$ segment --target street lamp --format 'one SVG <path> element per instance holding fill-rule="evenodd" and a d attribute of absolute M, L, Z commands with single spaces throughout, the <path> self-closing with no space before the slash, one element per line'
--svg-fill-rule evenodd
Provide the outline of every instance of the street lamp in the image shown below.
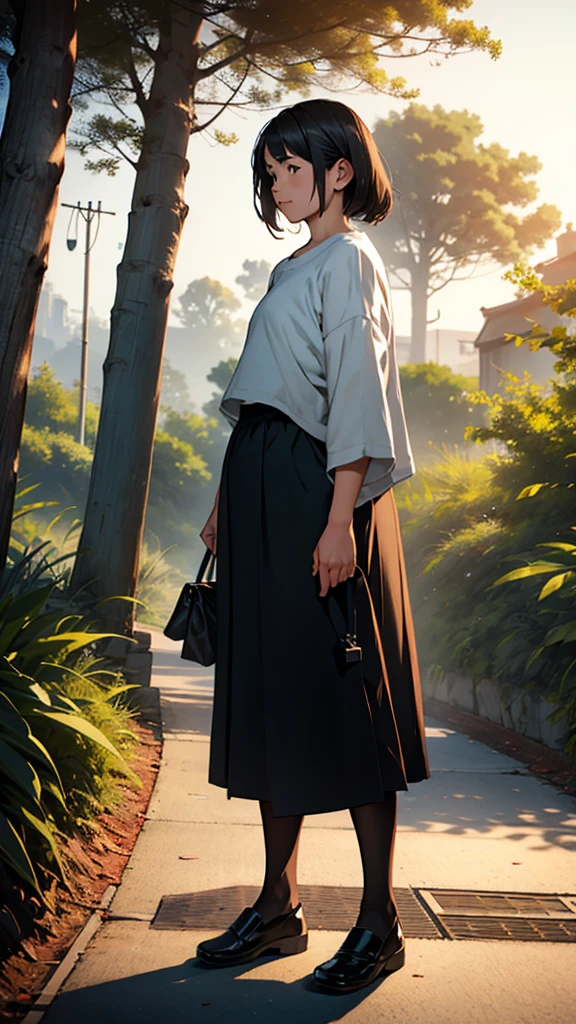
<path fill-rule="evenodd" d="M 86 220 L 86 241 L 84 275 L 84 288 L 81 367 L 77 441 L 84 446 L 86 407 L 87 383 L 88 337 L 89 278 L 91 249 L 95 243 L 98 236 L 101 214 L 115 215 L 114 211 L 101 211 L 101 201 L 98 201 L 98 207 L 94 210 L 89 200 L 87 208 L 83 208 L 79 201 L 76 205 L 64 203 L 60 204 L 78 212 Z M 67 245 L 70 252 L 76 248 L 77 238 L 66 237 Z M 96 232 L 93 243 L 91 243 L 91 226 L 93 219 L 98 216 Z M 73 215 L 71 214 L 69 230 Z"/>

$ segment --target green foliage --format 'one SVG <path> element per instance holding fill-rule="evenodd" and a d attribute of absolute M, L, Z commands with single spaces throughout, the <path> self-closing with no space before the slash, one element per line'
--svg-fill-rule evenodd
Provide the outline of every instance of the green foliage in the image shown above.
<path fill-rule="evenodd" d="M 525 153 L 513 156 L 498 143 L 486 145 L 478 141 L 484 130 L 480 118 L 465 111 L 446 111 L 439 104 L 430 109 L 420 104 L 412 104 L 401 113 L 393 112 L 374 126 L 374 138 L 401 189 L 396 201 L 396 208 L 383 226 L 372 228 L 371 235 L 384 256 L 388 268 L 405 284 L 405 273 L 413 279 L 421 271 L 427 278 L 429 295 L 484 263 L 507 264 L 543 245 L 560 226 L 560 213 L 554 206 L 544 204 L 523 216 L 518 212 L 534 203 L 538 189 L 532 177 L 541 169 L 540 160 Z"/>
<path fill-rule="evenodd" d="M 164 432 L 174 438 L 191 446 L 196 453 L 208 461 L 211 459 L 213 449 L 221 434 L 217 421 L 212 417 L 201 416 L 195 413 L 186 413 L 180 414 L 173 410 L 169 410 L 164 421 Z"/>
<path fill-rule="evenodd" d="M 28 386 L 26 405 L 26 419 L 29 424 L 38 428 L 48 426 L 54 429 L 62 429 L 69 433 L 73 430 L 77 417 L 77 409 L 72 396 L 55 377 L 55 372 L 45 361 L 33 374 Z"/>
<path fill-rule="evenodd" d="M 152 535 L 158 538 L 161 544 L 176 543 L 179 549 L 178 559 L 182 563 L 183 551 L 188 552 L 197 546 L 202 493 L 202 488 L 213 479 L 205 460 L 192 445 L 162 430 L 157 430 L 153 458 L 149 501 L 146 514 L 146 536 Z"/>
<path fill-rule="evenodd" d="M 160 403 L 161 410 L 170 409 L 180 413 L 186 412 L 191 407 L 191 401 L 185 374 L 180 370 L 172 366 L 169 360 L 165 358 L 163 362 L 162 379 Z"/>
<path fill-rule="evenodd" d="M 55 911 L 55 887 L 59 879 L 68 886 L 68 870 L 75 862 L 67 839 L 100 830 L 94 815 L 122 801 L 118 777 L 140 787 L 141 781 L 125 762 L 138 740 L 130 726 L 133 714 L 122 697 L 130 688 L 112 663 L 97 654 L 98 643 L 110 635 L 98 633 L 64 600 L 63 591 L 69 574 L 64 564 L 69 554 L 53 558 L 52 533 L 66 509 L 54 516 L 43 540 L 30 527 L 44 503 L 27 501 L 35 485 L 18 492 L 15 504 L 17 527 L 13 528 L 8 563 L 0 580 L 0 895 L 5 909 L 0 918 L 0 946 L 6 950 L 18 949 L 22 927 L 29 928 L 39 907 Z M 25 545 L 25 534 L 34 535 L 37 543 L 32 549 Z"/>
<path fill-rule="evenodd" d="M 213 134 L 216 142 L 222 145 L 227 146 L 235 144 L 240 141 L 240 137 L 235 132 L 226 133 L 219 129 L 215 129 Z"/>
<path fill-rule="evenodd" d="M 558 705 L 553 720 L 565 715 L 573 731 L 568 747 L 576 756 L 576 595 L 573 533 L 576 529 L 574 496 L 576 481 L 576 336 L 566 328 L 548 333 L 537 326 L 528 339 L 515 339 L 519 343 L 548 347 L 559 357 L 550 393 L 510 375 L 503 394 L 472 393 L 468 398 L 488 407 L 489 425 L 466 428 L 466 438 L 478 444 L 490 443 L 495 449 L 467 467 L 452 455 L 425 471 L 399 493 L 405 525 L 407 560 L 414 578 L 412 589 L 416 620 L 427 625 L 420 638 L 423 660 L 447 669 L 461 669 L 478 680 L 486 676 L 506 687 L 514 684 L 537 690 Z M 544 302 L 576 318 L 574 281 L 561 286 L 540 286 Z M 517 269 L 516 278 L 526 290 L 533 290 L 534 280 Z"/>
<path fill-rule="evenodd" d="M 187 497 L 183 497 L 184 490 L 189 498 L 188 485 L 209 480 L 211 475 L 206 471 L 204 460 L 195 453 L 191 445 L 170 435 L 162 430 L 156 432 L 153 467 L 154 494 L 157 502 L 173 501 L 178 504 Z"/>
<path fill-rule="evenodd" d="M 469 399 L 470 389 L 468 378 L 453 372 L 448 366 L 428 363 L 410 363 L 399 368 L 403 400 L 412 448 L 417 466 L 427 465 L 434 456 L 433 447 L 439 444 L 462 445 L 464 441 L 465 429 L 468 425 L 480 425 L 486 420 L 480 403 L 473 404 Z"/>
<path fill-rule="evenodd" d="M 192 103 L 222 105 L 204 118 L 194 116 L 191 133 L 206 132 L 227 105 L 268 107 L 281 102 L 283 95 L 297 92 L 307 97 L 312 86 L 364 85 L 390 95 L 413 99 L 419 91 L 408 88 L 402 76 L 389 77 L 380 60 L 381 56 L 408 57 L 418 51 L 448 55 L 467 50 L 485 51 L 494 59 L 500 55 L 502 45 L 491 37 L 488 29 L 458 15 L 469 6 L 469 0 L 429 0 L 415 9 L 413 0 L 402 0 L 393 7 L 383 3 L 360 9 L 355 2 L 309 4 L 308 0 L 294 0 L 288 7 L 273 0 L 261 0 L 251 4 L 207 4 L 196 66 L 191 59 L 188 71 L 192 89 Z M 176 11 L 180 20 L 172 26 L 163 0 L 151 0 L 133 10 L 127 5 L 110 2 L 83 4 L 78 7 L 79 45 L 76 86 L 72 96 L 75 105 L 85 109 L 87 92 L 108 101 L 119 113 L 116 119 L 99 111 L 78 127 L 68 143 L 85 157 L 92 148 L 104 154 L 99 160 L 87 160 L 87 169 L 115 174 L 122 158 L 135 167 L 146 145 L 140 122 L 131 115 L 135 103 L 145 122 L 151 110 L 150 89 L 155 70 L 170 46 L 171 31 L 192 32 L 196 17 L 195 11 Z M 216 142 L 226 145 L 236 142 L 236 135 L 215 129 L 211 133 Z"/>
<path fill-rule="evenodd" d="M 247 298 L 257 301 L 264 295 L 272 267 L 267 261 L 263 260 L 258 261 L 246 259 L 242 264 L 244 273 L 235 278 L 236 283 L 242 287 Z"/>
<path fill-rule="evenodd" d="M 76 395 L 57 380 L 51 367 L 44 363 L 30 382 L 20 457 L 20 481 L 31 482 L 36 491 L 38 517 L 12 533 L 12 547 L 23 557 L 17 562 L 21 575 L 20 586 L 31 585 L 56 552 L 70 559 L 73 553 L 66 537 L 51 546 L 38 536 L 49 533 L 50 503 L 61 506 L 56 522 L 68 511 L 74 509 L 82 516 L 88 491 L 93 456 L 91 448 L 79 445 L 71 433 L 75 428 L 77 413 Z M 161 419 L 163 425 L 156 432 L 146 525 L 151 538 L 158 537 L 163 545 L 176 543 L 187 551 L 195 550 L 202 519 L 206 514 L 203 491 L 212 480 L 214 472 L 208 467 L 220 465 L 224 442 L 221 420 L 188 412 L 189 396 L 184 375 L 165 362 L 162 396 L 181 410 L 163 405 Z M 92 426 L 92 441 L 100 409 L 92 403 L 88 403 L 88 420 Z M 80 522 L 77 517 L 72 528 L 76 530 Z M 232 372 L 226 363 L 227 380 Z M 182 561 L 182 549 L 177 557 Z"/>
<path fill-rule="evenodd" d="M 238 361 L 236 358 L 228 358 L 230 359 L 220 361 L 216 366 L 212 368 L 206 379 L 210 382 L 216 384 L 220 391 L 224 392 L 232 376 Z"/>
<path fill-rule="evenodd" d="M 0 576 L 0 602 L 9 596 L 18 596 L 49 583 L 57 587 L 68 583 L 72 558 L 76 555 L 69 542 L 81 523 L 77 518 L 64 530 L 57 542 L 53 542 L 52 533 L 63 518 L 74 507 L 61 509 L 46 524 L 43 520 L 47 510 L 60 504 L 56 501 L 40 501 L 25 503 L 24 498 L 40 487 L 38 483 L 18 491 L 15 498 L 12 527 L 6 564 Z M 42 517 L 41 524 L 37 522 L 37 517 Z M 39 527 L 43 535 L 39 537 Z"/>
<path fill-rule="evenodd" d="M 397 503 L 404 513 L 404 532 L 408 540 L 411 566 L 420 573 L 432 567 L 431 562 L 448 542 L 445 538 L 458 536 L 459 532 L 492 521 L 497 510 L 495 503 L 500 497 L 493 485 L 492 472 L 486 460 L 472 458 L 471 452 L 462 452 L 457 446 L 451 449 L 444 445 L 436 461 L 422 470 L 412 480 L 404 481 Z"/>
<path fill-rule="evenodd" d="M 156 537 L 153 542 L 144 544 L 141 552 L 137 596 L 146 604 L 146 610 L 140 617 L 140 621 L 163 628 L 168 620 L 187 577 L 177 566 L 169 562 L 167 556 L 172 549 L 179 554 L 177 545 L 162 550 Z"/>
<path fill-rule="evenodd" d="M 495 484 L 505 491 L 509 499 L 503 518 L 511 529 L 531 518 L 534 540 L 538 538 L 543 518 L 547 518 L 549 530 L 567 526 L 574 506 L 574 487 L 576 483 L 576 461 L 573 457 L 576 440 L 576 409 L 570 413 L 567 388 L 555 380 L 552 393 L 545 397 L 539 387 L 527 381 L 520 382 L 511 376 L 500 395 L 489 396 L 490 426 L 467 429 L 467 437 L 476 442 L 491 440 L 498 442 L 499 452 L 490 457 Z M 525 509 L 526 499 L 530 499 L 530 510 Z"/>
<path fill-rule="evenodd" d="M 122 117 L 116 119 L 102 114 L 95 114 L 90 121 L 89 137 L 83 140 L 73 140 L 70 147 L 77 150 L 83 157 L 93 147 L 106 151 L 110 149 L 123 151 L 123 156 L 136 167 L 135 161 L 130 161 L 127 155 L 127 147 L 137 152 L 143 142 L 143 129 L 136 124 L 132 118 Z M 95 161 L 88 159 L 85 163 L 85 169 L 98 173 L 105 170 L 109 177 L 116 175 L 122 159 L 118 156 L 108 156 Z"/>
<path fill-rule="evenodd" d="M 209 334 L 212 341 L 233 339 L 243 328 L 245 322 L 232 320 L 231 314 L 241 308 L 241 303 L 233 291 L 221 282 L 207 277 L 191 281 L 179 299 L 180 307 L 174 307 L 174 313 L 186 327 L 201 334 Z"/>
<path fill-rule="evenodd" d="M 203 412 L 209 417 L 213 419 L 219 424 L 224 424 L 224 418 L 219 410 L 222 395 L 226 388 L 232 376 L 238 361 L 236 358 L 232 357 L 227 360 L 222 360 L 215 366 L 211 370 L 206 376 L 207 380 L 216 385 L 218 391 L 212 392 L 212 398 L 202 406 Z M 227 420 L 225 423 L 226 430 L 230 429 Z"/>
<path fill-rule="evenodd" d="M 553 285 L 545 285 L 535 272 L 520 263 L 515 265 L 513 269 L 505 273 L 503 277 L 516 285 L 522 294 L 536 293 L 540 295 L 544 304 L 548 306 L 559 316 L 565 316 L 576 320 L 576 279 L 569 279 L 564 283 Z M 506 335 L 507 338 L 514 339 L 516 345 L 527 344 L 532 352 L 544 346 L 559 357 L 553 367 L 560 377 L 565 375 L 572 380 L 576 371 L 576 334 L 570 334 L 567 325 L 556 325 L 550 333 L 536 323 L 529 334 L 525 337 Z M 557 382 L 559 394 L 565 395 L 566 402 L 572 403 L 572 387 L 566 395 L 561 380 Z M 571 224 L 566 228 L 572 230 Z"/>
<path fill-rule="evenodd" d="M 0 603 L 0 829 L 0 877 L 11 871 L 44 901 L 43 883 L 55 872 L 67 884 L 66 868 L 61 853 L 61 840 L 79 824 L 79 815 L 91 814 L 113 770 L 140 787 L 141 781 L 128 765 L 122 751 L 131 750 L 136 736 L 127 727 L 130 711 L 118 707 L 119 694 L 130 688 L 96 653 L 97 642 L 110 634 L 95 633 L 81 616 L 47 606 L 55 587 L 53 583 L 18 596 L 9 595 Z"/>
<path fill-rule="evenodd" d="M 23 429 L 20 459 L 20 479 L 28 476 L 41 483 L 39 497 L 47 499 L 55 499 L 68 505 L 83 507 L 87 494 L 92 462 L 92 453 L 88 448 L 77 443 L 70 434 L 53 431 L 50 427 L 35 428 L 25 424 Z"/>
<path fill-rule="evenodd" d="M 54 370 L 45 362 L 34 371 L 28 386 L 25 414 L 25 424 L 36 429 L 48 428 L 52 431 L 63 432 L 75 439 L 78 420 L 78 388 L 67 389 L 55 377 Z M 87 446 L 93 446 L 97 427 L 99 408 L 95 403 L 87 401 L 85 434 Z"/>

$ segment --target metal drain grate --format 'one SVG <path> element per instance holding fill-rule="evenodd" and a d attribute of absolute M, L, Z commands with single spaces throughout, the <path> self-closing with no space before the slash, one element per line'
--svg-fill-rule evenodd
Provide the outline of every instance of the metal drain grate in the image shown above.
<path fill-rule="evenodd" d="M 478 892 L 463 890 L 432 889 L 419 891 L 420 898 L 445 930 L 449 937 L 455 939 L 506 939 L 520 941 L 535 941 L 576 942 L 576 897 L 567 895 L 517 893 Z"/>
<path fill-rule="evenodd" d="M 445 889 L 415 890 L 405 888 L 394 890 L 406 938 L 492 939 L 530 941 L 576 942 L 576 897 L 567 895 L 489 892 Z M 260 886 L 235 886 L 227 888 L 164 896 L 151 924 L 152 928 L 170 930 L 225 930 L 246 906 L 252 906 L 260 891 Z M 310 930 L 348 931 L 355 925 L 363 890 L 358 887 L 318 886 L 300 885 L 299 891 Z"/>
<path fill-rule="evenodd" d="M 260 891 L 260 886 L 236 886 L 195 893 L 163 896 L 151 926 L 152 928 L 177 930 L 194 929 L 225 930 L 246 906 L 252 906 Z M 355 925 L 362 896 L 362 888 L 354 887 L 299 885 L 299 893 L 305 912 L 307 924 L 310 930 L 348 931 Z M 443 938 L 442 933 L 425 911 L 411 889 L 396 889 L 395 894 L 405 934 L 409 938 Z"/>

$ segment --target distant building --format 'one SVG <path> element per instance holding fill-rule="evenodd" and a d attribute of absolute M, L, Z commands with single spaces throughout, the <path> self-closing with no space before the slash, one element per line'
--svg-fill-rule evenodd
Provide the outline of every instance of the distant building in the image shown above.
<path fill-rule="evenodd" d="M 506 340 L 505 335 L 512 334 L 526 336 L 530 334 L 534 321 L 550 331 L 554 326 L 574 323 L 570 318 L 559 316 L 543 303 L 539 295 L 534 293 L 507 303 L 492 307 L 481 307 L 485 322 L 475 341 L 475 347 L 479 350 L 480 368 L 479 387 L 490 394 L 502 389 L 506 381 L 501 371 L 511 372 L 521 378 L 525 370 L 529 372 L 534 383 L 545 385 L 554 374 L 555 357 L 547 347 L 532 352 L 528 345 L 516 346 L 513 340 Z M 557 256 L 538 264 L 535 268 L 545 284 L 558 284 L 576 276 L 576 232 L 568 224 L 566 231 L 556 238 Z"/>
<path fill-rule="evenodd" d="M 426 338 L 426 361 L 435 362 L 450 367 L 453 372 L 467 376 L 479 376 L 479 366 L 478 353 L 474 345 L 476 337 L 476 332 L 437 328 L 427 331 Z M 399 365 L 403 365 L 411 362 L 411 337 L 396 335 L 396 350 Z"/>
<path fill-rule="evenodd" d="M 62 296 L 54 294 L 53 286 L 50 281 L 46 281 L 41 290 L 35 324 L 35 337 L 49 338 L 58 347 L 65 345 L 71 340 L 77 328 L 77 320 L 70 315 L 67 301 Z"/>

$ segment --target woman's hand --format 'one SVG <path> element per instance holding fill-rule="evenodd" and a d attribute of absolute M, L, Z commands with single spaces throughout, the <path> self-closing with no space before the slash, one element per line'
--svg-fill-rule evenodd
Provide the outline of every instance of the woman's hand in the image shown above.
<path fill-rule="evenodd" d="M 329 522 L 324 531 L 313 553 L 313 576 L 319 571 L 321 588 L 320 593 L 321 598 L 326 595 L 330 586 L 335 586 L 339 583 L 354 575 L 356 559 L 356 548 L 354 532 L 352 523 L 339 523 Z"/>
<path fill-rule="evenodd" d="M 212 553 L 216 555 L 217 529 L 217 503 L 216 503 L 205 525 L 200 533 L 200 537 Z"/>

